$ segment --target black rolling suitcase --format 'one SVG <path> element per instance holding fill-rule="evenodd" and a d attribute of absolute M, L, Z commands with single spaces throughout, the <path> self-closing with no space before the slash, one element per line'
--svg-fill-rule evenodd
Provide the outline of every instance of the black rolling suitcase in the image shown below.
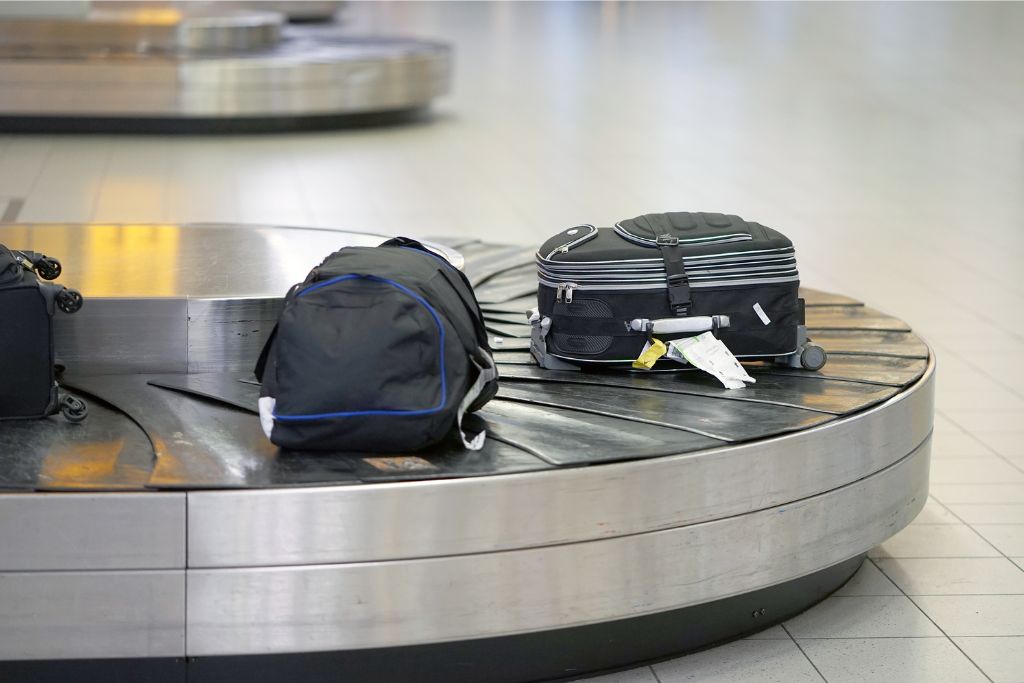
<path fill-rule="evenodd" d="M 666 341 L 712 331 L 738 359 L 774 359 L 792 366 L 818 370 L 826 362 L 824 351 L 807 340 L 793 243 L 779 232 L 734 215 L 680 212 L 645 215 L 617 223 L 613 229 L 582 225 L 560 232 L 543 244 L 536 256 L 539 283 L 537 311 L 532 316 L 532 353 L 542 367 L 561 368 L 591 364 L 627 367 L 639 356 L 651 336 Z"/>
<path fill-rule="evenodd" d="M 34 252 L 14 251 L 0 244 L 0 340 L 0 420 L 48 417 L 60 411 L 70 422 L 81 422 L 87 415 L 86 405 L 79 399 L 59 391 L 56 379 L 53 336 L 53 317 L 57 308 L 66 313 L 75 313 L 82 307 L 82 297 L 78 292 L 59 285 L 41 282 L 40 278 L 50 280 L 60 276 L 61 266 L 57 260 Z"/>

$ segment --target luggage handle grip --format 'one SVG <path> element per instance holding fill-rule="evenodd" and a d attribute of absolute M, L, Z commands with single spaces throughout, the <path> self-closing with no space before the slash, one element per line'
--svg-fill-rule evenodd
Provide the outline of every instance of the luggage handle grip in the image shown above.
<path fill-rule="evenodd" d="M 629 330 L 637 332 L 650 332 L 654 334 L 666 334 L 699 333 L 717 329 L 730 327 L 729 317 L 725 315 L 716 315 L 712 316 L 697 316 L 674 318 L 668 318 L 652 320 L 646 319 L 632 319 L 629 324 Z"/>

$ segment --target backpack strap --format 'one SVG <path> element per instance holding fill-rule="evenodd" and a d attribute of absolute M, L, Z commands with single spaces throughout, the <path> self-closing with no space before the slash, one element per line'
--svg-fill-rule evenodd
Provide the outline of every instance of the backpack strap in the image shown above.
<path fill-rule="evenodd" d="M 669 303 L 676 316 L 688 316 L 691 305 L 691 294 L 687 275 L 684 266 L 682 248 L 679 244 L 678 239 L 667 233 L 657 237 L 656 243 L 662 255 L 666 272 Z"/>
<path fill-rule="evenodd" d="M 497 368 L 489 354 L 481 352 L 477 355 L 489 363 L 488 367 L 481 367 L 475 359 L 471 359 L 471 363 L 477 370 L 477 378 L 468 390 L 458 408 L 456 424 L 464 447 L 470 450 L 477 451 L 481 449 L 485 442 L 486 432 L 482 430 L 474 434 L 467 433 L 464 423 L 464 416 L 471 406 L 484 391 L 489 384 L 498 377 Z"/>

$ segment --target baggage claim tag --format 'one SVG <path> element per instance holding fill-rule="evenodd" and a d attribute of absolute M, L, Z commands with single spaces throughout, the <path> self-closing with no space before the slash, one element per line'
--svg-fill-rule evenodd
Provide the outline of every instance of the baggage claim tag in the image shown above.
<path fill-rule="evenodd" d="M 725 345 L 710 332 L 706 332 L 696 337 L 686 338 L 668 342 L 673 349 L 669 352 L 670 357 L 678 353 L 689 363 L 715 377 L 728 389 L 744 388 L 745 384 L 757 382 L 747 372 Z"/>
<path fill-rule="evenodd" d="M 665 355 L 668 349 L 662 341 L 653 337 L 652 340 L 647 342 L 638 358 L 632 364 L 633 369 L 646 370 L 650 370 L 659 358 Z"/>

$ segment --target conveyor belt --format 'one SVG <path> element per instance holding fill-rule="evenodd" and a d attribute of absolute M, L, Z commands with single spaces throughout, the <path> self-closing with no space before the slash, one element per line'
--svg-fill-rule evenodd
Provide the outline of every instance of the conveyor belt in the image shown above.
<path fill-rule="evenodd" d="M 282 14 L 207 3 L 178 3 L 172 6 L 140 7 L 107 3 L 83 17 L 0 20 L 0 123 L 5 131 L 204 132 L 239 132 L 333 127 L 415 119 L 435 99 L 448 91 L 451 67 L 451 50 L 446 44 L 406 38 L 348 35 L 338 26 L 287 25 Z"/>
<path fill-rule="evenodd" d="M 255 681 L 292 677 L 310 680 L 528 681 L 622 665 L 700 647 L 762 628 L 812 605 L 850 577 L 865 552 L 911 522 L 926 500 L 935 364 L 927 346 L 904 322 L 844 296 L 803 289 L 810 335 L 829 352 L 829 363 L 818 373 L 761 362 L 746 364 L 758 383 L 730 392 L 694 370 L 660 373 L 541 371 L 529 355 L 524 311 L 535 304 L 531 249 L 454 239 L 479 290 L 503 378 L 499 394 L 475 416 L 486 422 L 490 438 L 480 453 L 447 443 L 419 453 L 290 453 L 271 447 L 259 429 L 252 364 L 275 319 L 282 294 L 326 254 L 345 244 L 377 244 L 383 236 L 265 227 L 203 226 L 2 226 L 0 242 L 65 256 L 65 281 L 82 289 L 88 303 L 78 315 L 58 320 L 57 342 L 69 382 L 91 402 L 92 414 L 82 426 L 56 418 L 0 427 L 0 632 L 0 678 L 216 680 L 226 672 Z M 77 248 L 94 237 L 120 235 L 108 252 Z M 160 257 L 158 271 L 130 251 L 140 245 Z"/>

